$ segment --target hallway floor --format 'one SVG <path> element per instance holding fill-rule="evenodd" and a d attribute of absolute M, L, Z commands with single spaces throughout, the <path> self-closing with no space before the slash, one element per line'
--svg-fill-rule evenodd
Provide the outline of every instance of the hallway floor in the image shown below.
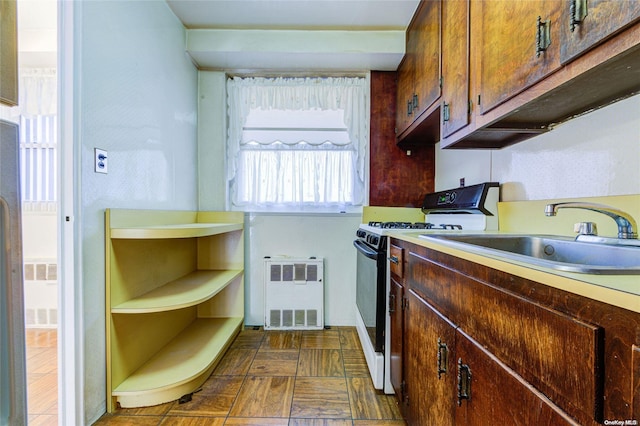
<path fill-rule="evenodd" d="M 57 426 L 58 407 L 57 402 L 58 398 L 57 391 L 57 329 L 35 329 L 27 328 L 25 332 L 26 346 L 26 362 L 27 366 L 28 418 L 29 426 Z"/>
<path fill-rule="evenodd" d="M 375 426 L 404 426 L 395 398 L 373 388 L 355 327 L 339 327 L 317 331 L 267 331 L 248 328 L 241 332 L 201 390 L 193 394 L 191 401 L 183 403 L 172 402 L 158 406 L 138 409 L 118 409 L 115 413 L 103 416 L 95 425 L 187 425 L 191 426 L 216 425 Z"/>

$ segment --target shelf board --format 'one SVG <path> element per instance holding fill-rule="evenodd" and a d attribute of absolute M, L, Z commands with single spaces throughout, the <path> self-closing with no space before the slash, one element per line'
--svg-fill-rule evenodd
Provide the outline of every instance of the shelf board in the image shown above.
<path fill-rule="evenodd" d="M 156 405 L 172 401 L 187 393 L 192 392 L 205 381 L 243 324 L 243 317 L 232 317 L 230 318 L 200 318 L 195 321 L 161 350 L 115 388 L 112 393 L 123 408 Z"/>
<path fill-rule="evenodd" d="M 244 270 L 199 270 L 179 278 L 140 296 L 112 307 L 111 312 L 115 314 L 137 314 L 168 311 L 197 305 L 215 296 L 235 279 L 242 274 Z"/>
<path fill-rule="evenodd" d="M 162 239 L 202 237 L 215 235 L 243 229 L 243 223 L 187 223 L 183 224 L 178 224 L 151 226 L 119 228 L 110 228 L 110 234 L 111 239 Z"/>

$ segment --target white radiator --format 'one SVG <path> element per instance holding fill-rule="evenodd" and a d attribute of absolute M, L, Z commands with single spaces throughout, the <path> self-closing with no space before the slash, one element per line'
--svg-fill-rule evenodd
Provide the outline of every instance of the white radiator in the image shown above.
<path fill-rule="evenodd" d="M 264 258 L 265 302 L 265 329 L 322 329 L 324 325 L 324 315 L 323 260 L 314 258 L 294 258 L 280 257 L 280 258 Z"/>

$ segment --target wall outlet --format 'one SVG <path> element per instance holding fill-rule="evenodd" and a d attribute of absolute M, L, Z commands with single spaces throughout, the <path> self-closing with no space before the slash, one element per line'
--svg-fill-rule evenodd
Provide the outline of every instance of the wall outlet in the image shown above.
<path fill-rule="evenodd" d="M 108 162 L 107 151 L 98 148 L 94 148 L 94 169 L 96 173 L 101 173 L 108 174 Z"/>

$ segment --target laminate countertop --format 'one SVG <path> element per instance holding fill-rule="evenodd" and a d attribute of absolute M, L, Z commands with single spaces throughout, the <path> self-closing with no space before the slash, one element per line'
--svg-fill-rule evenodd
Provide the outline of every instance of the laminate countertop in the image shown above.
<path fill-rule="evenodd" d="M 640 313 L 640 275 L 614 275 L 590 274 L 560 271 L 510 259 L 489 253 L 482 255 L 430 239 L 426 239 L 418 237 L 425 231 L 390 231 L 389 236 L 473 262 L 520 277 L 616 306 Z M 485 234 L 513 234 L 508 232 L 491 231 L 486 231 Z M 466 234 L 470 232 L 460 232 Z"/>

